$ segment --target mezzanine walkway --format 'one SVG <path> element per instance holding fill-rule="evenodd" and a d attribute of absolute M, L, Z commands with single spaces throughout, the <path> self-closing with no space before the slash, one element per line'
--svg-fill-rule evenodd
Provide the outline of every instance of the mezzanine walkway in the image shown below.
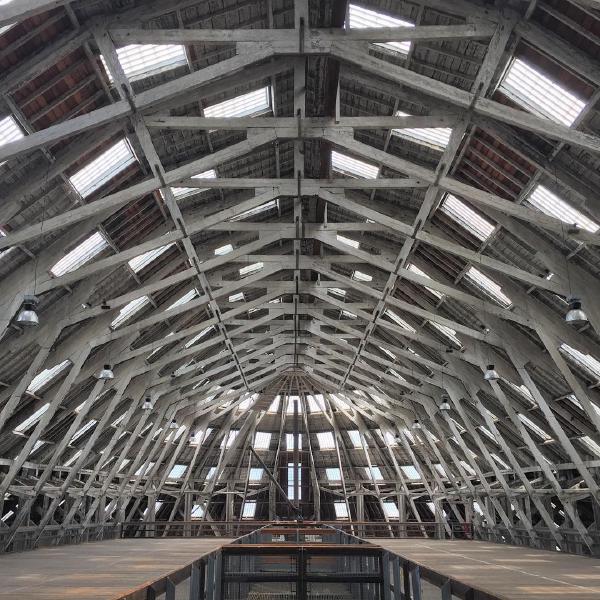
<path fill-rule="evenodd" d="M 562 600 L 566 598 L 576 600 L 600 600 L 600 560 L 585 557 L 521 547 L 477 541 L 417 539 L 387 539 L 368 540 L 421 566 L 505 600 Z"/>

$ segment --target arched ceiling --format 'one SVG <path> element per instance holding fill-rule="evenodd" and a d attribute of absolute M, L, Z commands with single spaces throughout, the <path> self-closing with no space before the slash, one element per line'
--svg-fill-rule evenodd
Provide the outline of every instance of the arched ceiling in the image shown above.
<path fill-rule="evenodd" d="M 8 522 L 16 529 L 41 492 L 58 485 L 49 521 L 65 494 L 138 498 L 159 483 L 159 494 L 177 460 L 190 467 L 178 485 L 187 485 L 202 448 L 210 455 L 236 421 L 247 442 L 275 397 L 295 382 L 297 396 L 320 395 L 332 406 L 313 428 L 309 410 L 301 410 L 305 436 L 333 427 L 334 415 L 395 436 L 381 440 L 390 479 L 409 496 L 492 498 L 492 517 L 509 530 L 513 519 L 533 534 L 532 517 L 520 506 L 502 507 L 496 496 L 532 498 L 540 524 L 560 541 L 543 496 L 560 496 L 572 530 L 590 547 L 594 518 L 576 502 L 598 503 L 600 352 L 598 158 L 600 150 L 596 104 L 600 80 L 597 2 L 366 1 L 348 4 L 342 1 L 74 1 L 14 0 L 0 7 L 0 281 L 0 385 L 1 495 L 35 492 Z M 191 449 L 166 435 L 173 419 L 188 432 L 214 430 L 219 434 Z M 29 296 L 35 296 L 40 325 L 24 328 L 17 317 Z M 589 320 L 574 326 L 564 322 L 570 298 L 579 299 Z M 402 481 L 401 462 L 422 471 L 414 494 Z M 136 474 L 136 457 L 154 465 L 155 479 Z M 240 474 L 241 448 L 219 464 Z M 115 379 L 97 380 L 102 365 L 110 365 Z M 416 419 L 423 427 L 410 439 L 403 433 Z M 385 445 L 398 435 L 403 439 L 397 455 Z M 279 447 L 285 428 L 269 424 Z M 119 473 L 118 459 L 129 461 L 129 477 Z M 327 464 L 313 460 L 315 482 Z M 483 379 L 492 364 L 499 379 Z M 446 464 L 445 477 L 430 466 Z M 153 411 L 140 408 L 148 396 Z M 330 394 L 345 398 L 337 407 Z M 452 410 L 438 410 L 446 399 Z"/>

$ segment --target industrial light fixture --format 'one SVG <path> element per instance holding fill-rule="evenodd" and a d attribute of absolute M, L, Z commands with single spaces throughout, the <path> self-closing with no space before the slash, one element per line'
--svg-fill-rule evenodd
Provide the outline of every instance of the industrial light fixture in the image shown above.
<path fill-rule="evenodd" d="M 100 372 L 99 371 L 98 378 L 100 380 L 110 380 L 114 379 L 114 373 L 110 365 L 106 364 L 105 364 Z"/>
<path fill-rule="evenodd" d="M 489 366 L 488 364 L 484 373 L 484 380 L 489 381 L 495 381 L 499 379 L 499 375 L 495 369 L 494 365 L 490 364 Z"/>
<path fill-rule="evenodd" d="M 34 327 L 39 325 L 39 319 L 36 308 L 38 302 L 36 296 L 25 296 L 23 306 L 18 314 L 16 323 L 24 327 Z"/>
<path fill-rule="evenodd" d="M 143 403 L 141 408 L 145 411 L 149 411 L 152 410 L 153 406 L 150 397 L 148 397 L 150 396 L 146 397 Z"/>
<path fill-rule="evenodd" d="M 569 324 L 575 326 L 582 325 L 588 322 L 588 318 L 586 314 L 582 308 L 581 301 L 576 298 L 570 298 L 569 301 L 569 309 L 565 317 L 565 321 Z"/>
<path fill-rule="evenodd" d="M 417 419 L 415 419 L 412 425 L 412 429 L 422 429 L 422 425 L 421 425 L 419 420 Z"/>
<path fill-rule="evenodd" d="M 442 395 L 442 401 L 439 407 L 440 412 L 441 411 L 447 411 L 451 410 L 451 406 L 449 402 L 448 401 L 449 397 L 444 395 L 443 397 Z"/>
<path fill-rule="evenodd" d="M 175 419 L 173 419 L 169 425 L 169 428 L 172 429 L 177 429 L 178 427 L 177 423 Z"/>

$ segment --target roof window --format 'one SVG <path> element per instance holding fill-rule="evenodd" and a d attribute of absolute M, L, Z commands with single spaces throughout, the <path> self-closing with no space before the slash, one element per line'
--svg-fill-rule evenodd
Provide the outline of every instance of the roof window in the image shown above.
<path fill-rule="evenodd" d="M 231 243 L 224 245 L 214 250 L 215 257 L 216 256 L 224 256 L 228 254 L 233 251 L 233 247 Z"/>
<path fill-rule="evenodd" d="M 172 187 L 171 189 L 173 194 L 175 198 L 179 200 L 192 195 L 200 193 L 207 190 L 209 188 L 205 188 L 201 189 L 199 188 L 179 187 Z M 217 177 L 216 171 L 213 168 L 200 174 L 192 176 L 192 179 L 216 179 Z"/>
<path fill-rule="evenodd" d="M 110 325 L 113 330 L 117 328 L 128 320 L 150 303 L 148 296 L 143 296 L 130 302 L 122 308 L 117 316 Z"/>
<path fill-rule="evenodd" d="M 12 115 L 10 115 L 0 120 L 0 147 L 19 140 L 25 137 L 23 132 L 16 120 Z M 6 161 L 0 163 L 1 167 Z M 0 34 L 3 32 L 0 29 Z"/>
<path fill-rule="evenodd" d="M 334 501 L 334 507 L 336 519 L 340 520 L 349 518 L 348 505 L 343 501 Z"/>
<path fill-rule="evenodd" d="M 187 60 L 184 46 L 176 45 L 132 44 L 117 49 L 118 58 L 125 74 L 130 81 L 142 79 L 187 64 Z M 103 56 L 100 57 L 111 84 L 113 79 Z"/>
<path fill-rule="evenodd" d="M 382 503 L 384 514 L 387 518 L 394 519 L 399 519 L 399 511 L 398 507 L 395 502 L 391 501 L 385 501 Z"/>
<path fill-rule="evenodd" d="M 358 430 L 348 430 L 347 433 L 350 439 L 353 448 L 361 448 L 363 447 L 362 440 L 360 433 Z"/>
<path fill-rule="evenodd" d="M 76 270 L 83 266 L 107 248 L 108 244 L 105 238 L 100 232 L 96 232 L 78 245 L 54 265 L 51 269 L 51 273 L 56 277 L 61 276 Z"/>
<path fill-rule="evenodd" d="M 559 348 L 559 350 L 573 362 L 586 371 L 596 379 L 600 380 L 600 362 L 596 358 L 589 354 L 585 354 L 563 342 Z"/>
<path fill-rule="evenodd" d="M 354 158 L 336 151 L 332 151 L 331 156 L 333 170 L 344 175 L 356 178 L 372 179 L 376 179 L 380 169 L 376 166 Z"/>
<path fill-rule="evenodd" d="M 413 23 L 379 12 L 362 7 L 355 4 L 349 4 L 349 25 L 350 29 L 378 28 L 414 27 Z M 393 42 L 377 43 L 373 45 L 382 47 L 388 50 L 405 55 L 410 51 L 411 44 L 410 40 L 405 42 Z"/>
<path fill-rule="evenodd" d="M 268 450 L 270 445 L 272 434 L 269 432 L 261 432 L 259 431 L 255 433 L 254 448 L 256 450 Z"/>
<path fill-rule="evenodd" d="M 172 247 L 175 244 L 168 244 L 149 251 L 130 260 L 128 264 L 132 270 L 136 273 L 138 273 Z"/>
<path fill-rule="evenodd" d="M 485 219 L 463 202 L 451 194 L 446 194 L 442 203 L 440 206 L 440 210 L 481 241 L 486 241 L 494 231 L 494 225 Z"/>
<path fill-rule="evenodd" d="M 369 466 L 365 467 L 364 468 L 365 472 L 367 476 L 367 477 L 371 478 L 376 481 L 380 481 L 383 480 L 383 475 L 379 466 L 375 466 L 367 467 Z"/>
<path fill-rule="evenodd" d="M 204 113 L 205 117 L 210 118 L 229 118 L 255 116 L 262 114 L 270 110 L 271 106 L 270 101 L 270 86 L 265 87 L 240 95 L 205 108 Z"/>
<path fill-rule="evenodd" d="M 252 208 L 245 211 L 230 219 L 230 221 L 238 221 L 243 220 L 249 217 L 254 216 L 267 211 L 278 207 L 278 200 L 271 200 L 257 207 Z"/>
<path fill-rule="evenodd" d="M 317 433 L 317 438 L 319 445 L 320 450 L 331 450 L 335 449 L 335 442 L 333 434 L 330 430 L 327 432 L 321 432 Z"/>
<path fill-rule="evenodd" d="M 512 303 L 511 299 L 502 292 L 502 287 L 473 266 L 471 266 L 465 274 L 466 278 L 483 292 L 487 296 L 505 308 L 511 307 Z"/>
<path fill-rule="evenodd" d="M 441 151 L 448 145 L 452 132 L 452 128 L 431 127 L 433 128 L 407 128 L 393 129 L 392 133 L 397 136 L 417 143 L 424 146 L 432 147 L 436 150 Z M 401 117 L 412 116 L 401 111 L 396 111 L 395 116 Z"/>
<path fill-rule="evenodd" d="M 169 311 L 186 304 L 194 299 L 198 294 L 196 288 L 192 288 L 194 289 L 190 290 L 165 309 L 165 312 Z"/>
<path fill-rule="evenodd" d="M 37 374 L 32 380 L 26 391 L 32 394 L 36 393 L 46 386 L 55 379 L 67 368 L 72 364 L 68 359 L 51 368 L 46 369 Z"/>
<path fill-rule="evenodd" d="M 408 265 L 408 270 L 418 275 L 431 280 L 430 276 L 412 263 Z M 425 287 L 431 294 L 440 299 L 445 295 L 437 290 L 436 290 L 426 286 Z"/>
<path fill-rule="evenodd" d="M 258 262 L 246 266 L 239 269 L 240 277 L 244 277 L 252 275 L 258 272 L 263 269 L 264 265 L 262 262 Z"/>
<path fill-rule="evenodd" d="M 416 331 L 412 326 L 390 309 L 386 309 L 384 315 L 388 317 L 394 323 L 402 328 L 415 333 Z"/>
<path fill-rule="evenodd" d="M 336 468 L 326 468 L 326 476 L 329 482 L 337 482 L 341 481 L 341 472 L 339 468 L 335 467 Z"/>
<path fill-rule="evenodd" d="M 243 504 L 242 515 L 240 516 L 244 519 L 253 519 L 255 515 L 257 505 L 257 501 L 245 501 Z"/>
<path fill-rule="evenodd" d="M 49 403 L 46 403 L 37 410 L 14 429 L 14 433 L 24 433 L 37 422 L 48 409 L 49 407 Z"/>
<path fill-rule="evenodd" d="M 357 241 L 338 234 L 336 237 L 337 241 L 352 247 L 353 248 L 358 249 L 360 245 L 361 244 Z"/>

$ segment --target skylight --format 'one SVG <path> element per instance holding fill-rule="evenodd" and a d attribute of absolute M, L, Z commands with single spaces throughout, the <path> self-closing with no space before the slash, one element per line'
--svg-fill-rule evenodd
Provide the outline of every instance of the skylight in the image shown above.
<path fill-rule="evenodd" d="M 122 308 L 117 316 L 110 325 L 113 330 L 117 328 L 128 320 L 150 303 L 148 296 L 143 296 L 130 302 Z"/>
<path fill-rule="evenodd" d="M 411 479 L 412 480 L 419 480 L 420 476 L 418 472 L 414 466 L 413 465 L 410 465 L 406 466 L 401 466 L 402 471 L 403 471 L 407 478 Z"/>
<path fill-rule="evenodd" d="M 520 420 L 531 430 L 538 435 L 541 439 L 548 442 L 551 438 L 543 429 L 522 413 L 518 413 Z"/>
<path fill-rule="evenodd" d="M 360 433 L 358 430 L 348 430 L 347 433 L 350 439 L 353 448 L 362 448 L 363 446 Z"/>
<path fill-rule="evenodd" d="M 287 433 L 286 436 L 286 450 L 289 451 L 293 451 L 295 450 L 294 445 L 294 434 L 292 433 Z M 300 433 L 298 436 L 298 450 L 302 450 L 302 437 Z"/>
<path fill-rule="evenodd" d="M 97 420 L 91 419 L 74 434 L 69 443 L 72 444 L 84 435 L 90 430 L 97 424 Z"/>
<path fill-rule="evenodd" d="M 238 221 L 243 220 L 247 218 L 275 208 L 279 205 L 277 200 L 271 200 L 257 207 L 252 208 L 245 211 L 230 219 L 230 221 Z"/>
<path fill-rule="evenodd" d="M 371 478 L 375 480 L 375 481 L 379 481 L 383 480 L 383 475 L 379 466 L 374 466 L 370 467 L 366 466 L 368 467 L 364 467 L 365 472 L 368 478 Z"/>
<path fill-rule="evenodd" d="M 272 435 L 270 432 L 259 432 L 261 431 L 255 433 L 254 448 L 256 450 L 268 450 L 269 448 Z"/>
<path fill-rule="evenodd" d="M 263 474 L 263 469 L 259 467 L 254 467 L 250 469 L 249 477 L 249 481 L 254 482 L 259 482 L 262 480 Z"/>
<path fill-rule="evenodd" d="M 224 444 L 227 449 L 231 447 L 235 440 L 239 432 L 238 430 L 230 430 L 226 440 L 224 438 L 221 443 L 222 448 Z"/>
<path fill-rule="evenodd" d="M 337 520 L 344 519 L 349 519 L 348 507 L 344 501 L 335 501 L 334 504 L 335 515 Z"/>
<path fill-rule="evenodd" d="M 250 519 L 254 518 L 256 510 L 257 505 L 257 501 L 245 501 L 243 505 L 242 514 L 242 519 Z"/>
<path fill-rule="evenodd" d="M 212 479 L 216 472 L 217 468 L 216 466 L 211 466 L 208 471 L 206 476 L 206 480 L 208 480 Z"/>
<path fill-rule="evenodd" d="M 515 58 L 506 73 L 498 89 L 520 106 L 539 116 L 545 117 L 568 126 L 572 125 L 585 106 L 585 102 L 575 96 L 556 82 L 550 79 L 519 58 Z"/>
<path fill-rule="evenodd" d="M 387 518 L 394 519 L 399 519 L 399 511 L 398 507 L 395 502 L 391 501 L 384 501 L 382 504 L 384 513 Z"/>
<path fill-rule="evenodd" d="M 380 169 L 376 166 L 340 153 L 336 151 L 332 151 L 331 156 L 333 170 L 344 175 L 356 178 L 376 179 Z"/>
<path fill-rule="evenodd" d="M 528 199 L 531 204 L 546 214 L 556 218 L 570 225 L 575 225 L 583 229 L 593 233 L 597 232 L 600 226 L 589 218 L 550 191 L 550 190 L 538 184 Z"/>
<path fill-rule="evenodd" d="M 278 394 L 273 400 L 270 406 L 269 407 L 267 412 L 273 414 L 278 412 L 279 408 L 280 401 L 280 397 Z"/>
<path fill-rule="evenodd" d="M 170 248 L 174 245 L 172 244 L 168 244 L 152 250 L 151 250 L 130 260 L 128 264 L 132 270 L 136 273 L 138 273 L 155 260 L 159 257 Z"/>
<path fill-rule="evenodd" d="M 270 87 L 266 86 L 261 88 L 205 108 L 204 113 L 205 117 L 210 118 L 225 118 L 255 116 L 264 113 L 270 109 Z"/>
<path fill-rule="evenodd" d="M 349 29 L 380 28 L 409 27 L 414 27 L 414 24 L 395 17 L 359 6 L 355 4 L 349 4 Z M 374 45 L 388 49 L 388 50 L 406 55 L 410 50 L 411 42 L 407 41 L 405 42 L 392 42 L 378 43 Z"/>
<path fill-rule="evenodd" d="M 186 470 L 187 466 L 188 465 L 175 464 L 177 465 L 174 465 L 167 478 L 170 479 L 177 479 L 181 477 L 182 477 Z"/>
<path fill-rule="evenodd" d="M 309 410 L 311 414 L 314 413 L 324 412 L 324 398 L 320 393 L 315 396 L 311 395 L 307 395 L 308 405 Z"/>
<path fill-rule="evenodd" d="M 600 457 L 600 445 L 593 440 L 588 436 L 584 436 L 579 439 L 587 448 L 590 452 L 594 454 L 598 457 Z"/>
<path fill-rule="evenodd" d="M 118 58 L 125 74 L 130 81 L 134 81 L 172 69 L 187 64 L 185 49 L 182 45 L 131 44 L 117 49 Z M 100 57 L 111 83 L 113 80 L 103 56 Z"/>
<path fill-rule="evenodd" d="M 339 297 L 345 298 L 346 294 L 347 294 L 346 290 L 333 287 L 335 288 L 328 288 L 328 293 L 334 295 L 341 296 Z"/>
<path fill-rule="evenodd" d="M 448 145 L 452 132 L 452 128 L 441 128 L 407 128 L 393 129 L 392 133 L 397 136 L 413 141 L 421 145 L 430 146 L 437 150 L 442 151 Z M 411 116 L 401 111 L 397 111 L 394 115 L 402 117 Z"/>
<path fill-rule="evenodd" d="M 462 347 L 462 344 L 456 335 L 456 331 L 453 329 L 447 326 L 433 321 L 429 321 L 432 326 L 449 339 L 455 344 L 460 347 Z"/>
<path fill-rule="evenodd" d="M 86 198 L 107 183 L 130 165 L 136 161 L 135 157 L 127 141 L 123 139 L 118 142 L 69 178 L 70 182 L 82 198 Z"/>
<path fill-rule="evenodd" d="M 382 441 L 383 441 L 389 446 L 394 446 L 398 445 L 398 443 L 394 435 L 390 431 L 386 431 L 385 434 L 379 429 L 378 428 L 377 432 Z"/>
<path fill-rule="evenodd" d="M 32 380 L 26 391 L 33 394 L 35 394 L 59 376 L 61 372 L 67 368 L 72 364 L 68 359 L 51 368 L 46 369 L 37 374 Z"/>
<path fill-rule="evenodd" d="M 74 464 L 81 454 L 83 450 L 78 450 L 75 454 L 68 459 L 64 464 L 65 467 L 69 467 Z"/>
<path fill-rule="evenodd" d="M 19 433 L 23 434 L 25 432 L 36 423 L 49 408 L 49 403 L 47 403 L 42 406 L 26 419 L 16 427 L 13 429 L 14 433 Z"/>
<path fill-rule="evenodd" d="M 358 249 L 360 245 L 361 244 L 357 241 L 338 234 L 336 236 L 337 241 L 338 241 L 352 247 L 353 248 Z"/>
<path fill-rule="evenodd" d="M 585 354 L 567 344 L 562 343 L 559 350 L 595 378 L 600 380 L 600 362 L 596 358 L 589 354 Z"/>
<path fill-rule="evenodd" d="M 386 309 L 384 315 L 389 317 L 395 324 L 411 332 L 415 333 L 417 331 L 413 327 L 400 317 L 396 313 L 390 309 Z"/>
<path fill-rule="evenodd" d="M 199 189 L 201 188 L 176 187 L 172 187 L 171 189 L 175 198 L 178 199 L 182 199 L 186 197 L 206 191 L 207 188 Z M 217 177 L 216 171 L 213 168 L 200 174 L 192 176 L 192 179 L 216 179 Z"/>
<path fill-rule="evenodd" d="M 302 493 L 302 471 L 301 464 L 297 463 L 294 469 L 294 462 L 289 462 L 287 469 L 288 491 L 288 498 L 291 500 L 301 499 Z M 294 482 L 294 478 L 298 484 L 298 498 L 296 498 L 296 493 Z M 294 470 L 295 472 L 295 478 L 294 475 Z"/>
<path fill-rule="evenodd" d="M 486 241 L 494 231 L 494 226 L 467 205 L 451 194 L 446 194 L 442 203 L 439 209 L 481 241 Z"/>
<path fill-rule="evenodd" d="M 194 288 L 190 290 L 165 309 L 165 312 L 172 310 L 178 307 L 186 304 L 195 298 L 198 294 L 197 290 Z"/>
<path fill-rule="evenodd" d="M 108 243 L 104 237 L 100 232 L 96 232 L 72 250 L 54 265 L 51 269 L 51 273 L 57 277 L 76 270 L 83 266 L 108 247 Z"/>
<path fill-rule="evenodd" d="M 196 520 L 198 519 L 202 519 L 204 516 L 205 511 L 203 506 L 199 504 L 194 504 L 192 508 L 191 515 L 190 515 L 192 519 Z"/>
<path fill-rule="evenodd" d="M 408 265 L 408 270 L 418 275 L 431 280 L 430 276 L 412 263 Z M 444 294 L 436 290 L 426 286 L 425 287 L 431 294 L 440 299 L 444 296 Z"/>
<path fill-rule="evenodd" d="M 341 473 L 340 468 L 336 467 L 334 468 L 326 468 L 326 473 L 327 479 L 331 482 L 337 482 L 341 481 Z"/>
<path fill-rule="evenodd" d="M 186 349 L 192 346 L 197 342 L 199 341 L 213 329 L 213 326 L 209 326 L 203 330 L 195 336 L 190 339 L 184 346 Z"/>
<path fill-rule="evenodd" d="M 327 432 L 320 432 L 316 434 L 320 450 L 331 450 L 335 449 L 335 442 L 333 434 L 330 430 Z"/>
<path fill-rule="evenodd" d="M 372 276 L 364 273 L 356 269 L 353 273 L 352 278 L 357 281 L 362 282 L 371 282 L 373 278 Z"/>
<path fill-rule="evenodd" d="M 238 293 L 231 295 L 227 298 L 229 303 L 233 303 L 243 301 L 245 300 L 243 292 L 238 292 Z"/>
<path fill-rule="evenodd" d="M 468 280 L 484 292 L 484 294 L 502 306 L 506 308 L 512 305 L 512 300 L 503 293 L 500 285 L 474 267 L 472 265 L 465 274 Z"/>
<path fill-rule="evenodd" d="M 230 244 L 226 244 L 214 250 L 214 254 L 217 256 L 223 256 L 228 254 L 233 251 L 233 246 Z"/>
<path fill-rule="evenodd" d="M 239 270 L 240 277 L 244 277 L 249 276 L 256 273 L 261 270 L 264 266 L 263 262 L 258 262 L 253 264 L 248 265 L 241 268 Z"/>
<path fill-rule="evenodd" d="M 24 133 L 13 116 L 10 115 L 0 120 L 0 147 L 19 140 L 24 137 Z M 0 163 L 1 167 L 7 161 Z"/>

